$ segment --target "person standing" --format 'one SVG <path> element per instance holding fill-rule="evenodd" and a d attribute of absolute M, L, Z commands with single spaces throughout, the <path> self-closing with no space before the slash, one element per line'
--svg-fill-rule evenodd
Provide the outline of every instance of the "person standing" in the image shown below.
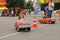
<path fill-rule="evenodd" d="M 41 11 L 41 4 L 39 3 L 37 4 L 38 8 L 38 15 L 41 15 L 39 14 L 43 15 L 40 13 Z"/>
<path fill-rule="evenodd" d="M 49 4 L 48 5 L 48 17 L 51 18 L 51 15 L 54 9 L 54 4 L 53 0 L 50 0 Z"/>
<path fill-rule="evenodd" d="M 37 2 L 34 6 L 34 15 L 37 16 L 38 16 L 38 9 Z"/>

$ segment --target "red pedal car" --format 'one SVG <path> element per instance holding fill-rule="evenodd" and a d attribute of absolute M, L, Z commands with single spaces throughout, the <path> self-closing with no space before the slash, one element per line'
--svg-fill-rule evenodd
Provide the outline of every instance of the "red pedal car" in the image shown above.
<path fill-rule="evenodd" d="M 40 18 L 39 17 L 38 22 L 43 23 L 48 23 L 53 24 L 57 21 L 55 19 L 51 18 Z"/>
<path fill-rule="evenodd" d="M 18 32 L 21 31 L 26 31 L 26 32 L 31 30 L 31 27 L 29 22 L 15 22 L 15 28 Z"/>

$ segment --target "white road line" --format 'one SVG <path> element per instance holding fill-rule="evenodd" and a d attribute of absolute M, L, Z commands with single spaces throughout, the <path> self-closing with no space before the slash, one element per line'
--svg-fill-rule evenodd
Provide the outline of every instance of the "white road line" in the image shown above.
<path fill-rule="evenodd" d="M 1 36 L 0 39 L 4 38 L 15 35 L 20 33 L 21 32 L 17 32 L 15 33 L 10 34 L 3 36 Z M 38 27 L 39 28 L 49 25 L 50 24 L 48 24 Z M 33 29 L 33 28 L 32 27 L 32 29 Z"/>
<path fill-rule="evenodd" d="M 20 33 L 18 32 L 10 34 L 3 36 L 1 36 L 0 39 L 5 38 L 11 36 L 18 34 Z"/>
<path fill-rule="evenodd" d="M 44 25 L 43 25 L 37 28 L 40 28 L 48 25 L 50 24 L 46 24 Z"/>

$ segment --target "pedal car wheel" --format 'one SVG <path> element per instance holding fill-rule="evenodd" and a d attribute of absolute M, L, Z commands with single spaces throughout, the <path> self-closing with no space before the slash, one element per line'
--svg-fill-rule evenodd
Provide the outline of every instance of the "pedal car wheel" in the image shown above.
<path fill-rule="evenodd" d="M 14 29 L 17 30 L 17 28 Z"/>
<path fill-rule="evenodd" d="M 32 28 L 28 28 L 28 31 L 32 30 L 30 29 Z"/>
<path fill-rule="evenodd" d="M 51 24 L 52 24 L 52 22 L 48 22 Z"/>
<path fill-rule="evenodd" d="M 52 24 L 55 24 L 55 21 L 53 21 Z"/>
<path fill-rule="evenodd" d="M 42 24 L 44 22 L 41 21 L 40 23 Z"/>
<path fill-rule="evenodd" d="M 26 32 L 28 32 L 28 29 L 25 29 Z"/>
<path fill-rule="evenodd" d="M 31 30 L 31 28 L 26 28 L 25 31 L 27 32 Z"/>
<path fill-rule="evenodd" d="M 20 32 L 19 28 L 15 29 L 18 31 L 16 32 Z"/>
<path fill-rule="evenodd" d="M 43 23 L 46 24 L 46 22 Z"/>

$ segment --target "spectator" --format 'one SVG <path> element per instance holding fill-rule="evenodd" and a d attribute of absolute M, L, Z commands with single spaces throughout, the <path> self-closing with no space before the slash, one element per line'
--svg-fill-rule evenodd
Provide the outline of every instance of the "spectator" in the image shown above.
<path fill-rule="evenodd" d="M 1 16 L 4 17 L 5 17 L 5 15 L 4 11 L 3 11 Z"/>
<path fill-rule="evenodd" d="M 34 15 L 37 16 L 38 16 L 38 9 L 37 2 L 34 6 Z"/>
<path fill-rule="evenodd" d="M 51 15 L 54 9 L 54 2 L 51 0 L 50 1 L 48 5 L 48 17 L 52 18 L 51 17 Z"/>

